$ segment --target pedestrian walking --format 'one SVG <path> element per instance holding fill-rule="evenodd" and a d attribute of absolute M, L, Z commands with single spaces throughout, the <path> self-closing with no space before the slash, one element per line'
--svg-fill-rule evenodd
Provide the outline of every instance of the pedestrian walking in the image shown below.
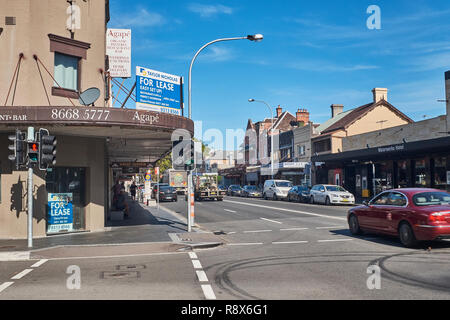
<path fill-rule="evenodd" d="M 130 187 L 130 194 L 133 201 L 136 199 L 136 191 L 137 187 L 134 181 L 133 182 Z"/>

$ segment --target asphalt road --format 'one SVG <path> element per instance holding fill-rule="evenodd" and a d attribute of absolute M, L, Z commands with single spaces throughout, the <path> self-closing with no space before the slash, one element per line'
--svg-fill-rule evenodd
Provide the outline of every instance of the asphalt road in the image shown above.
<path fill-rule="evenodd" d="M 165 299 L 169 300 L 236 299 L 282 299 L 286 300 L 315 299 L 450 299 L 450 245 L 447 241 L 428 244 L 418 249 L 406 249 L 394 238 L 369 234 L 359 237 L 350 236 L 346 220 L 346 213 L 349 207 L 316 205 L 228 197 L 222 202 L 212 201 L 196 202 L 195 221 L 205 232 L 214 232 L 224 240 L 225 245 L 217 248 L 183 252 L 123 257 L 0 262 L 0 299 L 127 299 Z M 69 266 L 77 266 L 80 271 L 80 289 L 71 289 L 71 275 L 68 271 Z M 164 208 L 186 215 L 186 203 L 181 197 L 177 203 L 163 203 Z M 374 281 L 372 273 L 368 273 L 368 266 L 378 266 L 380 271 L 380 282 Z M 369 289 L 378 283 L 380 288 Z"/>

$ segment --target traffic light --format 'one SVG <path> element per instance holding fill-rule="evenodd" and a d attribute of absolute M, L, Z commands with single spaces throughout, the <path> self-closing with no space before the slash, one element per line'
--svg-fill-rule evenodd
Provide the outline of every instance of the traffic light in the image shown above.
<path fill-rule="evenodd" d="M 194 169 L 194 141 L 190 139 L 185 139 L 183 140 L 181 139 L 177 141 L 172 141 L 172 165 L 173 169 L 178 170 L 185 170 L 185 171 Z"/>
<path fill-rule="evenodd" d="M 9 155 L 8 158 L 9 160 L 14 161 L 16 169 L 17 170 L 19 169 L 21 165 L 24 165 L 26 160 L 25 157 L 25 133 L 23 133 L 19 130 L 16 130 L 16 131 L 15 135 L 11 135 L 7 138 L 14 143 L 7 148 L 15 153 Z"/>
<path fill-rule="evenodd" d="M 29 164 L 37 163 L 39 160 L 39 143 L 38 143 L 34 141 L 32 142 L 27 142 L 28 148 L 27 147 L 27 152 L 28 156 Z"/>
<path fill-rule="evenodd" d="M 192 140 L 190 140 L 187 145 L 188 149 L 186 150 L 185 165 L 185 169 L 186 171 L 190 171 L 194 169 L 195 167 L 195 160 L 194 162 L 195 156 L 195 142 Z"/>
<path fill-rule="evenodd" d="M 44 129 L 39 129 L 39 168 L 42 170 L 46 170 L 50 166 L 54 166 L 56 163 L 56 149 L 57 141 L 55 136 L 49 135 L 48 130 Z"/>

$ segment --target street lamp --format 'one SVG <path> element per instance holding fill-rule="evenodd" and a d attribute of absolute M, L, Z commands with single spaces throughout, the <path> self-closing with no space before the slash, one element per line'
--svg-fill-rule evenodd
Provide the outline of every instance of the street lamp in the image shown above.
<path fill-rule="evenodd" d="M 252 99 L 248 99 L 249 102 L 259 102 L 265 104 L 269 110 L 271 115 L 271 130 L 269 131 L 271 134 L 271 176 L 273 180 L 273 167 L 274 161 L 273 157 L 274 153 L 273 144 L 273 112 L 271 107 L 265 101 Z"/>
<path fill-rule="evenodd" d="M 229 38 L 217 39 L 210 42 L 204 45 L 197 51 L 192 60 L 190 64 L 188 82 L 188 116 L 190 120 L 191 118 L 191 109 L 192 111 L 191 102 L 191 90 L 192 68 L 195 61 L 200 52 L 209 45 L 214 43 L 223 41 L 240 40 L 244 39 L 256 42 L 259 42 L 263 40 L 263 35 L 261 34 L 257 34 L 253 35 L 249 35 L 245 37 L 239 37 Z"/>
<path fill-rule="evenodd" d="M 208 46 L 214 43 L 223 41 L 240 40 L 244 39 L 256 42 L 263 41 L 263 34 L 255 34 L 253 35 L 248 35 L 245 37 L 240 37 L 217 39 L 207 43 L 200 48 L 196 53 L 193 58 L 190 64 L 188 80 L 188 116 L 191 120 L 192 105 L 191 100 L 191 92 L 192 72 L 192 68 L 195 61 L 200 52 Z M 191 226 L 193 225 L 194 221 L 193 207 L 194 201 L 192 191 L 192 173 L 190 170 L 188 173 L 188 215 L 187 219 L 188 223 L 188 232 L 191 232 Z"/>

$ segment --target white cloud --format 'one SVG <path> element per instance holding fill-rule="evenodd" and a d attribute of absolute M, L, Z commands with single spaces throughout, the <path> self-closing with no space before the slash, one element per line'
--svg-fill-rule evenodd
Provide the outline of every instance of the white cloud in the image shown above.
<path fill-rule="evenodd" d="M 147 9 L 143 8 L 132 14 L 126 14 L 122 15 L 118 18 L 113 21 L 112 25 L 119 28 L 124 27 L 149 27 L 162 25 L 166 23 L 165 18 L 161 14 L 154 12 L 149 12 Z"/>
<path fill-rule="evenodd" d="M 191 3 L 188 7 L 188 9 L 192 12 L 199 14 L 200 16 L 204 18 L 208 18 L 219 14 L 227 14 L 229 15 L 233 13 L 233 9 L 230 7 L 218 4 L 219 5 L 206 5 L 195 3 Z"/>
<path fill-rule="evenodd" d="M 344 65 L 338 64 L 322 61 L 311 61 L 305 60 L 290 64 L 290 68 L 291 67 L 298 70 L 310 71 L 325 72 L 348 72 L 366 70 L 378 69 L 380 67 L 373 65 L 364 65 L 360 64 L 354 65 Z"/>

